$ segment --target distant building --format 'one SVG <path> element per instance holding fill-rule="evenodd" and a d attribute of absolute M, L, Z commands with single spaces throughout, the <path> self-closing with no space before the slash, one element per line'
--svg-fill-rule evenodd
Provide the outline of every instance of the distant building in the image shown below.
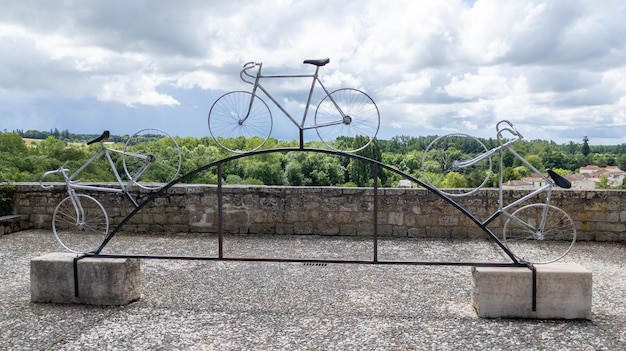
<path fill-rule="evenodd" d="M 598 182 L 604 177 L 606 177 L 609 186 L 613 187 L 622 185 L 625 177 L 626 177 L 626 172 L 622 170 L 616 166 L 608 166 L 603 168 L 593 165 L 588 166 L 580 168 L 579 173 L 590 177 L 591 181 Z"/>
<path fill-rule="evenodd" d="M 570 181 L 572 185 L 571 189 L 582 190 L 590 190 L 595 189 L 596 181 L 592 180 L 589 174 L 572 174 L 565 177 Z"/>
<path fill-rule="evenodd" d="M 622 185 L 625 177 L 626 177 L 626 173 L 617 167 L 613 166 L 601 167 L 593 165 L 589 165 L 585 167 L 581 167 L 578 174 L 568 175 L 564 177 L 571 182 L 572 186 L 571 189 L 582 190 L 591 190 L 595 189 L 597 183 L 606 175 L 609 186 L 613 187 Z M 512 181 L 502 185 L 504 189 L 535 189 L 545 185 L 545 180 L 536 174 L 524 178 L 520 181 Z"/>
<path fill-rule="evenodd" d="M 530 184 L 532 189 L 533 188 L 538 188 L 544 185 L 545 185 L 545 181 L 542 177 L 537 174 L 533 174 L 529 177 L 526 177 L 522 178 L 522 182 L 523 181 Z"/>
<path fill-rule="evenodd" d="M 402 188 L 412 188 L 413 184 L 414 183 L 410 180 L 406 179 L 401 179 L 399 182 L 399 187 Z"/>
<path fill-rule="evenodd" d="M 502 184 L 502 188 L 506 190 L 508 189 L 525 190 L 531 190 L 535 188 L 535 187 L 532 182 L 530 182 L 523 180 L 510 180 Z"/>
<path fill-rule="evenodd" d="M 579 169 L 579 173 L 582 174 L 592 174 L 600 171 L 604 169 L 594 165 L 587 165 L 589 166 L 582 167 Z"/>

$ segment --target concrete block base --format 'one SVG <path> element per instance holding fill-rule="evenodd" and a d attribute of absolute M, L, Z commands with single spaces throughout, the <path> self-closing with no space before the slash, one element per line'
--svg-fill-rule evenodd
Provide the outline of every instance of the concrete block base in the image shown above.
<path fill-rule="evenodd" d="M 31 282 L 31 302 L 64 303 L 99 305 L 125 305 L 139 299 L 141 294 L 140 263 L 138 259 L 120 258 L 83 258 L 77 261 L 77 268 L 78 296 L 76 296 L 74 267 L 75 254 L 67 253 L 51 253 L 31 260 L 30 274 Z"/>
<path fill-rule="evenodd" d="M 477 312 L 479 317 L 488 318 L 518 318 L 541 319 L 591 319 L 592 287 L 592 273 L 580 265 L 573 263 L 554 263 L 543 265 L 536 265 L 537 286 L 536 291 L 536 311 L 532 311 L 532 271 L 527 268 L 499 267 L 472 267 L 473 285 L 471 296 L 473 306 Z"/>

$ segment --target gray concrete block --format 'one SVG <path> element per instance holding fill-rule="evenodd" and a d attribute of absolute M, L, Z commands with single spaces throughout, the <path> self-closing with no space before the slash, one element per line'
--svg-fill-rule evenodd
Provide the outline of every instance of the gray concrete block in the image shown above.
<path fill-rule="evenodd" d="M 69 253 L 50 253 L 31 260 L 30 274 L 31 282 L 31 302 L 66 303 L 100 305 L 124 305 L 139 299 L 141 294 L 140 263 L 139 259 L 119 258 L 100 258 L 92 257 L 80 259 L 77 264 L 78 282 L 78 296 L 75 296 L 75 286 L 73 260 L 76 255 Z"/>
<path fill-rule="evenodd" d="M 481 318 L 518 318 L 541 319 L 591 319 L 592 287 L 592 273 L 580 265 L 573 263 L 553 263 L 544 265 L 536 265 L 537 277 L 536 304 L 536 311 L 532 311 L 532 271 L 527 268 L 499 267 L 472 267 L 473 284 L 471 296 L 473 306 Z"/>

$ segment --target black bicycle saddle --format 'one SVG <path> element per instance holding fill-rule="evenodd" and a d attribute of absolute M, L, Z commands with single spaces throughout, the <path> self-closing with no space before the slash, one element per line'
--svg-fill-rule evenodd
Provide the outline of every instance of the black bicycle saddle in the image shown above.
<path fill-rule="evenodd" d="M 308 59 L 303 61 L 304 64 L 312 64 L 318 66 L 323 66 L 329 63 L 331 59 L 327 58 L 323 58 L 325 59 Z"/>
<path fill-rule="evenodd" d="M 99 142 L 103 140 L 104 139 L 109 139 L 107 138 L 111 135 L 110 134 L 108 130 L 105 130 L 100 136 L 95 139 L 88 142 L 87 141 L 87 145 L 91 145 L 91 144 Z"/>

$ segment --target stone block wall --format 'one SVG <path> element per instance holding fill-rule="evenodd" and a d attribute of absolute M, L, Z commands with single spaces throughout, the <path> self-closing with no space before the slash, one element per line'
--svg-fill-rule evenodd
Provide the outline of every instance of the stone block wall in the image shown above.
<path fill-rule="evenodd" d="M 373 232 L 374 189 L 369 188 L 316 187 L 223 186 L 223 226 L 226 233 L 245 234 L 296 234 L 370 236 Z M 479 238 L 487 236 L 473 221 L 452 205 L 425 189 L 378 188 L 378 234 L 382 236 L 445 238 Z M 137 232 L 197 232 L 218 233 L 218 190 L 217 186 L 180 184 L 171 188 L 137 213 L 123 226 L 122 231 Z M 585 191 L 553 190 L 552 203 L 567 212 L 574 219 L 578 233 L 578 240 L 615 241 L 626 242 L 626 191 L 603 190 Z M 64 184 L 58 182 L 53 189 L 42 189 L 38 183 L 17 183 L 14 213 L 28 216 L 32 228 L 51 228 L 52 215 L 57 204 L 67 194 Z M 484 189 L 471 196 L 458 199 L 458 203 L 482 221 L 497 209 L 498 193 L 496 189 Z M 103 204 L 111 220 L 111 230 L 135 209 L 121 194 L 88 192 Z M 152 192 L 134 187 L 131 192 L 141 204 Z M 526 191 L 507 190 L 504 197 L 507 203 L 524 195 Z M 495 234 L 500 235 L 503 220 L 497 219 L 488 226 Z"/>

